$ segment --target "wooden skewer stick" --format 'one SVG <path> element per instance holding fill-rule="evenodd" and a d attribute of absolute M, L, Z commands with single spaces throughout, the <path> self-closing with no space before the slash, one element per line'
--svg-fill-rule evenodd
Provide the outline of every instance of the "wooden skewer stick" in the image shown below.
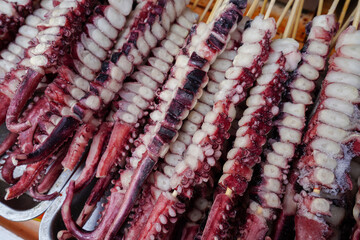
<path fill-rule="evenodd" d="M 300 0 L 295 0 L 295 2 L 293 6 L 287 23 L 286 27 L 284 31 L 283 38 L 287 38 L 289 36 L 293 23 L 295 16 L 297 12 L 297 9 L 299 5 Z"/>
<path fill-rule="evenodd" d="M 199 22 L 201 22 L 204 18 L 209 9 L 212 4 L 214 0 L 210 0 L 204 10 L 200 18 L 199 17 Z"/>
<path fill-rule="evenodd" d="M 341 27 L 338 31 L 334 38 L 333 37 L 331 45 L 330 49 L 332 49 L 334 47 L 337 40 L 340 34 L 347 28 L 354 16 L 357 9 L 357 8 L 353 10 L 353 11 L 346 21 Z"/>
<path fill-rule="evenodd" d="M 207 23 L 209 23 L 214 17 L 218 9 L 219 9 L 223 2 L 223 0 L 217 0 L 211 12 L 209 17 L 208 18 Z"/>
<path fill-rule="evenodd" d="M 254 0 L 247 13 L 246 16 L 250 18 L 252 17 L 257 7 L 260 0 Z"/>
<path fill-rule="evenodd" d="M 334 13 L 339 2 L 339 0 L 334 0 L 328 12 L 328 15 L 330 15 Z"/>
<path fill-rule="evenodd" d="M 200 0 L 196 0 L 193 2 L 192 9 L 193 10 L 197 7 L 198 3 Z"/>
<path fill-rule="evenodd" d="M 265 10 L 268 0 L 264 0 L 260 13 L 261 14 L 263 14 Z"/>
<path fill-rule="evenodd" d="M 283 20 L 285 16 L 290 8 L 294 1 L 295 0 L 289 0 L 286 5 L 281 14 L 276 24 L 277 28 L 281 25 L 281 23 Z"/>
<path fill-rule="evenodd" d="M 296 35 L 297 33 L 300 20 L 303 7 L 304 3 L 304 0 L 300 0 L 300 5 L 299 9 L 297 13 L 296 19 L 294 27 L 292 34 L 292 38 L 295 39 L 296 37 Z"/>
<path fill-rule="evenodd" d="M 229 188 L 227 188 L 225 194 L 226 195 L 229 197 L 231 197 L 233 191 Z"/>
<path fill-rule="evenodd" d="M 351 1 L 352 0 L 346 0 L 343 7 L 340 15 L 339 19 L 338 23 L 339 21 L 339 23 L 340 28 L 342 24 L 345 17 L 345 15 L 349 6 L 349 5 Z"/>
<path fill-rule="evenodd" d="M 268 8 L 264 17 L 264 19 L 270 18 L 269 17 L 271 12 L 276 0 L 271 0 Z"/>
<path fill-rule="evenodd" d="M 316 13 L 317 16 L 321 15 L 323 7 L 324 0 L 319 0 L 318 8 L 317 11 L 317 15 Z"/>
<path fill-rule="evenodd" d="M 360 0 L 358 2 L 358 3 L 354 18 L 352 26 L 353 26 L 357 29 L 359 24 L 360 18 Z"/>

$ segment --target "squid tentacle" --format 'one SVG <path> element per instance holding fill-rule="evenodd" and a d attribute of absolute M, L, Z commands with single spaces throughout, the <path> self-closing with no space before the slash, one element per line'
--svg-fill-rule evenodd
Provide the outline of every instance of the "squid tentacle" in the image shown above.
<path fill-rule="evenodd" d="M 218 57 L 209 69 L 209 82 L 201 97 L 198 101 L 193 110 L 191 110 L 187 119 L 183 124 L 179 132 L 179 136 L 176 141 L 175 141 L 170 144 L 169 151 L 164 158 L 164 162 L 160 165 L 160 169 L 150 175 L 150 179 L 154 179 L 151 187 L 155 193 L 151 203 L 145 204 L 136 208 L 141 214 L 130 222 L 131 227 L 127 230 L 126 239 L 132 239 L 132 236 L 136 236 L 136 233 L 146 225 L 152 215 L 155 214 L 153 211 L 158 213 L 159 205 L 163 204 L 157 202 L 161 192 L 165 192 L 170 190 L 169 184 L 171 176 L 174 174 L 176 165 L 182 160 L 184 152 L 188 146 L 195 131 L 199 129 L 205 115 L 213 105 L 214 93 L 218 90 L 219 86 L 225 77 L 225 71 L 231 64 L 237 49 L 241 36 L 239 31 L 235 30 L 231 35 L 231 39 L 227 45 L 225 51 L 221 54 Z M 167 222 L 166 232 L 159 232 L 162 238 L 171 236 L 172 232 L 169 228 L 175 227 L 175 217 L 171 223 Z M 143 235 L 142 238 L 146 239 L 151 235 Z M 161 93 L 159 98 L 164 98 Z M 243 17 L 242 22 L 247 21 Z M 196 231 L 192 234 L 196 236 Z M 238 23 L 242 26 L 245 24 Z M 152 237 L 158 238 L 157 235 Z"/>
<path fill-rule="evenodd" d="M 85 0 L 81 1 L 74 1 L 61 3 L 50 12 L 51 15 L 47 21 L 39 24 L 38 29 L 41 29 L 33 40 L 34 46 L 30 47 L 28 50 L 31 55 L 28 59 L 21 60 L 26 62 L 25 73 L 23 76 L 16 75 L 16 72 L 23 67 L 20 65 L 17 69 L 13 69 L 7 76 L 13 81 L 17 81 L 20 86 L 16 90 L 12 97 L 6 116 L 6 123 L 9 130 L 16 132 L 22 131 L 30 127 L 29 123 L 18 123 L 18 117 L 27 101 L 33 94 L 36 88 L 44 76 L 45 72 L 52 67 L 59 63 L 61 56 L 65 54 L 66 49 L 71 42 L 78 37 L 80 31 L 89 11 L 94 3 L 92 0 Z"/>
<path fill-rule="evenodd" d="M 77 219 L 76 224 L 80 226 L 84 226 L 87 221 L 96 207 L 97 202 L 100 200 L 111 181 L 114 176 L 114 174 L 109 174 L 107 177 L 98 179 L 96 183 L 81 212 Z M 59 240 L 63 240 L 68 239 L 72 237 L 72 235 L 69 231 L 65 230 L 61 230 L 57 235 L 57 236 Z"/>
<path fill-rule="evenodd" d="M 154 3 L 150 2 L 143 2 L 140 6 L 138 13 L 140 17 L 129 26 L 130 32 L 125 30 L 123 36 L 117 44 L 119 49 L 114 52 L 111 58 L 114 62 L 105 61 L 102 65 L 100 73 L 95 80 L 89 83 L 85 83 L 83 78 L 74 73 L 70 68 L 62 68 L 60 71 L 60 77 L 56 78 L 54 82 L 50 84 L 46 91 L 47 97 L 52 98 L 54 102 L 59 102 L 56 106 L 62 115 L 68 114 L 73 116 L 83 122 L 98 125 L 99 123 L 97 116 L 101 117 L 106 108 L 114 97 L 116 92 L 121 88 L 122 82 L 131 72 L 132 67 L 126 68 L 126 72 L 115 64 L 120 61 L 118 65 L 124 67 L 123 62 L 127 66 L 133 64 L 137 65 L 141 63 L 142 57 L 136 58 L 130 58 L 136 54 L 145 58 L 151 49 L 139 48 L 133 43 L 139 41 L 143 41 L 146 33 L 156 39 L 155 43 L 159 40 L 153 35 L 156 35 L 160 41 L 163 37 L 162 31 L 166 32 L 159 23 L 160 19 L 153 8 Z M 77 88 L 73 88 L 76 84 L 85 86 L 88 92 L 84 98 L 75 101 L 79 96 L 77 95 L 73 97 L 66 94 L 58 94 L 66 89 L 72 94 L 79 92 L 86 93 L 82 90 Z M 46 149 L 47 144 L 51 139 L 50 137 L 41 144 Z M 152 31 L 152 32 L 147 31 L 143 32 L 138 30 L 141 26 Z M 148 17 L 152 21 L 145 22 Z M 129 61 L 126 55 L 129 55 Z M 159 6 L 163 5 L 163 2 Z"/>
<path fill-rule="evenodd" d="M 296 238 L 302 238 L 316 227 L 319 239 L 325 239 L 335 234 L 343 221 L 345 209 L 344 196 L 352 187 L 348 171 L 352 158 L 359 155 L 359 137 L 356 117 L 358 110 L 357 106 L 358 102 L 357 97 L 359 89 L 358 85 L 360 73 L 356 66 L 359 65 L 360 58 L 357 54 L 360 44 L 358 37 L 360 33 L 354 27 L 350 26 L 340 35 L 335 47 L 336 52 L 329 61 L 330 66 L 322 85 L 320 96 L 319 105 L 310 121 L 308 129 L 305 134 L 304 141 L 306 146 L 297 166 L 299 177 L 297 182 L 301 187 L 301 192 L 294 197 L 297 203 L 297 211 L 295 221 Z M 334 215 L 333 211 L 337 212 L 336 217 L 330 220 L 325 216 Z"/>
<path fill-rule="evenodd" d="M 187 153 L 190 153 L 190 146 L 185 154 L 184 161 L 179 162 L 175 169 L 176 171 L 174 175 L 171 179 L 170 186 L 174 189 L 181 195 L 183 199 L 191 198 L 193 189 L 188 186 L 194 184 L 187 180 L 195 177 L 192 171 L 186 171 L 187 166 L 190 162 L 189 163 L 190 155 Z M 258 64 L 261 66 L 265 61 L 268 55 L 267 51 L 260 51 L 258 54 L 261 61 L 254 61 L 254 64 Z M 210 166 L 201 166 L 201 171 L 206 171 L 206 174 L 199 175 L 207 179 L 211 176 L 209 174 Z M 220 85 L 220 90 L 216 93 L 215 98 L 215 104 L 213 108 L 215 108 L 218 100 L 217 98 L 220 93 L 222 88 L 227 85 Z M 273 34 L 268 34 L 270 33 L 265 34 L 265 30 L 262 34 L 262 37 L 266 38 L 270 38 Z M 264 49 L 269 48 L 269 40 L 268 41 L 264 41 L 265 45 Z M 180 182 L 179 186 L 177 181 L 183 177 L 183 178 Z M 261 69 L 261 67 L 254 67 L 255 70 Z M 197 153 L 198 151 L 195 152 L 193 148 L 191 151 L 193 153 Z M 227 128 L 228 126 L 222 125 L 222 128 Z M 246 30 L 243 36 L 244 41 L 244 35 L 246 39 Z M 157 209 L 154 209 L 154 214 L 156 214 Z M 197 183 L 199 183 L 199 177 L 197 177 Z M 231 96 L 235 95 L 231 91 Z M 264 59 L 261 59 L 260 56 L 262 55 Z M 197 131 L 193 138 L 193 140 L 196 136 Z M 147 222 L 148 225 L 153 223 Z M 247 83 L 251 86 L 251 82 Z M 204 122 L 201 126 L 204 127 Z M 241 47 L 237 50 L 240 51 Z M 235 61 L 236 57 L 235 57 L 233 62 Z M 223 81 L 224 84 L 227 81 Z M 207 121 L 205 116 L 205 122 Z M 209 152 L 208 154 L 214 154 Z M 190 158 L 193 159 L 193 157 Z M 241 78 L 236 78 L 239 79 Z M 205 144 L 208 145 L 210 144 Z M 256 75 L 256 71 L 255 72 Z M 175 184 L 175 188 L 174 187 Z"/>
<path fill-rule="evenodd" d="M 28 165 L 19 180 L 16 184 L 6 189 L 6 194 L 5 199 L 8 200 L 18 197 L 24 193 L 29 189 L 35 184 L 37 185 L 38 179 L 40 175 L 52 162 L 56 164 L 56 161 L 61 162 L 64 157 L 67 150 L 67 146 L 63 147 L 55 154 L 49 159 L 44 159 L 35 163 Z M 54 197 L 57 193 L 47 196 L 41 196 L 36 194 L 36 191 L 34 191 L 34 196 L 45 200 L 49 197 Z"/>
<path fill-rule="evenodd" d="M 114 77 L 110 73 L 118 69 L 121 73 L 125 71 L 121 78 L 121 82 L 123 80 L 125 75 L 129 75 L 131 71 L 132 67 L 124 69 L 119 68 L 118 66 L 123 67 L 125 63 L 125 65 L 132 64 L 136 66 L 141 63 L 140 58 L 136 57 L 136 54 L 140 54 L 138 49 L 132 44 L 133 40 L 131 37 L 132 35 L 129 33 L 126 41 L 129 41 L 129 43 L 124 42 L 120 43 L 124 46 L 122 51 L 116 52 L 112 55 L 112 61 L 102 70 L 105 75 L 105 80 Z M 171 26 L 167 26 L 165 22 L 161 22 L 157 17 L 153 20 L 146 22 L 145 32 L 138 32 L 135 27 L 134 33 L 135 31 L 138 40 L 146 38 L 147 43 L 151 48 L 155 46 L 158 41 L 165 37 L 165 34 L 157 30 L 166 29 Z M 158 6 L 165 10 L 162 15 L 166 19 L 168 12 L 172 11 L 176 11 L 176 14 L 181 14 L 182 10 L 185 6 L 185 1 L 175 1 L 177 2 L 169 1 L 159 1 Z M 106 234 L 106 232 L 102 232 L 103 228 L 103 219 L 100 224 L 98 229 L 92 233 L 86 233 L 81 231 L 80 229 L 72 230 L 67 226 L 71 233 L 79 238 L 83 237 L 87 238 L 89 236 L 97 236 L 97 234 Z M 125 56 L 125 50 L 128 51 L 130 46 L 130 52 L 135 58 L 129 58 L 130 62 Z M 148 15 L 150 20 L 156 15 L 152 13 Z M 147 49 L 141 54 L 148 54 L 151 49 Z M 107 214 L 104 214 L 105 218 L 112 217 Z M 152 42 L 151 36 L 155 37 Z M 173 20 L 175 19 L 175 16 L 172 16 Z M 141 36 L 140 33 L 145 35 Z M 140 20 L 144 21 L 145 19 Z M 111 205 L 112 203 L 108 203 Z M 163 26 L 159 25 L 162 24 Z"/>
<path fill-rule="evenodd" d="M 18 136 L 18 134 L 14 133 L 9 133 L 2 143 L 0 145 L 0 156 L 1 156 L 15 144 Z"/>
<path fill-rule="evenodd" d="M 154 166 L 160 153 L 164 143 L 165 147 L 173 137 L 172 132 L 175 130 L 171 130 L 179 123 L 173 123 L 169 122 L 170 126 L 174 124 L 175 126 L 168 128 L 169 133 L 163 132 L 168 129 L 163 128 L 159 133 L 159 137 L 155 137 L 155 141 L 148 143 L 150 152 L 141 158 L 142 160 L 135 172 L 133 176 L 128 189 L 125 195 L 124 203 L 115 218 L 107 236 L 108 237 L 114 236 L 121 226 L 132 207 L 138 194 L 140 187 L 143 183 Z M 198 88 L 202 85 L 205 77 L 205 72 L 199 69 L 195 68 L 196 64 L 200 64 L 201 66 L 206 68 L 208 65 L 207 61 L 213 62 L 215 58 L 222 50 L 224 46 L 224 42 L 227 40 L 230 29 L 237 20 L 235 17 L 230 23 L 228 27 L 225 31 L 225 36 L 219 36 L 221 40 L 220 40 L 213 35 L 210 37 L 212 42 L 209 42 L 208 49 L 211 46 L 215 47 L 210 51 L 214 53 L 205 57 L 209 58 L 201 61 L 198 55 L 195 56 L 195 49 L 190 49 L 190 53 L 193 53 L 193 59 L 189 62 L 193 62 L 192 66 L 186 66 L 186 69 L 180 71 L 179 68 L 173 68 L 179 70 L 178 74 L 182 72 L 186 74 L 187 71 L 189 74 L 186 81 L 181 81 L 181 85 L 187 86 L 186 82 L 195 94 L 191 97 L 194 98 Z M 229 4 L 238 13 L 243 4 L 238 3 L 240 6 Z M 167 107 L 170 103 L 175 104 L 176 102 L 170 100 L 169 103 L 164 102 L 164 107 Z M 174 115 L 175 119 L 181 119 L 185 116 L 180 116 Z M 188 57 L 181 55 L 185 57 L 183 62 L 187 62 Z M 154 160 L 150 154 L 154 154 L 155 159 Z M 210 32 L 205 35 L 209 38 Z M 157 140 L 160 145 L 155 145 Z M 80 237 L 78 233 L 75 237 Z M 168 138 L 166 134 L 170 134 Z M 145 142 L 147 137 L 145 136 Z M 143 148 L 140 145 L 139 148 Z M 105 216 L 109 216 L 106 213 Z"/>
<path fill-rule="evenodd" d="M 14 86 L 16 86 L 20 83 L 13 77 L 10 76 L 4 77 L 8 74 L 14 69 L 20 66 L 18 70 L 13 72 L 13 74 L 20 75 L 25 74 L 26 61 L 22 61 L 26 55 L 26 50 L 31 46 L 31 41 L 38 33 L 37 25 L 48 18 L 49 12 L 55 7 L 52 0 L 43 0 L 39 3 L 41 7 L 37 9 L 25 19 L 25 25 L 21 26 L 16 37 L 14 41 L 9 44 L 7 48 L 1 51 L 0 68 L 0 99 L 1 103 L 0 110 L 0 125 L 5 121 L 7 109 L 14 94 Z"/>
<path fill-rule="evenodd" d="M 4 163 L 2 166 L 1 173 L 2 177 L 6 182 L 10 184 L 15 184 L 17 181 L 18 183 L 19 178 L 14 178 L 14 177 L 13 173 L 16 167 L 13 163 L 12 160 L 12 154 L 16 153 L 15 152 L 11 154 L 4 159 L 5 162 Z"/>
<path fill-rule="evenodd" d="M 279 110 L 278 105 L 281 100 L 281 93 L 284 88 L 288 75 L 287 71 L 291 71 L 295 69 L 300 59 L 300 55 L 298 51 L 298 43 L 291 39 L 282 39 L 271 42 L 271 51 L 269 55 L 269 59 L 263 67 L 262 74 L 256 81 L 257 85 L 250 90 L 250 95 L 246 102 L 247 108 L 239 122 L 239 126 L 233 148 L 228 152 L 226 161 L 223 168 L 223 174 L 219 181 L 219 194 L 215 196 L 214 205 L 210 211 L 207 223 L 203 234 L 202 239 L 210 239 L 216 236 L 226 238 L 229 233 L 230 227 L 227 222 L 234 217 L 235 203 L 236 199 L 243 195 L 252 177 L 253 168 L 260 160 L 260 156 L 262 152 L 262 147 L 266 142 L 266 136 L 272 128 L 272 118 L 278 114 Z M 258 234 L 262 235 L 264 222 L 253 219 L 257 222 L 258 230 L 255 235 L 249 236 L 250 239 L 259 239 Z M 229 211 L 229 215 L 222 218 L 218 214 L 222 211 Z M 246 236 L 247 232 L 241 232 L 241 237 Z M 228 228 L 221 228 L 221 226 L 228 226 Z"/>
<path fill-rule="evenodd" d="M 308 37 L 302 52 L 302 61 L 294 72 L 292 78 L 289 82 L 286 91 L 289 99 L 282 102 L 280 109 L 279 117 L 274 120 L 276 127 L 276 135 L 280 139 L 273 139 L 269 140 L 270 145 L 269 149 L 265 150 L 265 158 L 264 162 L 261 166 L 261 179 L 250 191 L 255 195 L 253 199 L 261 199 L 256 201 L 252 200 L 250 206 L 255 202 L 258 202 L 258 209 L 254 209 L 248 208 L 247 215 L 248 221 L 245 227 L 249 236 L 258 231 L 259 225 L 252 224 L 252 221 L 258 221 L 264 223 L 264 229 L 272 223 L 277 216 L 277 209 L 285 208 L 293 195 L 289 192 L 285 194 L 286 201 L 280 205 L 285 189 L 285 183 L 288 182 L 287 176 L 290 161 L 295 157 L 295 150 L 301 142 L 306 120 L 306 110 L 312 104 L 313 100 L 311 96 L 315 88 L 315 83 L 320 76 L 319 72 L 325 70 L 325 63 L 332 38 L 336 32 L 337 24 L 334 15 L 324 15 L 314 17 Z M 294 227 L 291 224 L 291 214 L 288 212 L 284 214 L 273 232 L 273 236 L 277 239 L 283 234 L 289 234 Z M 263 230 L 263 235 L 258 234 L 258 238 L 264 238 L 267 231 Z M 314 43 L 323 47 L 317 49 L 313 48 Z M 271 174 L 270 171 L 276 171 L 278 174 Z M 294 109 L 299 109 L 295 115 Z M 285 150 L 278 150 L 283 146 Z"/>
<path fill-rule="evenodd" d="M 84 152 L 88 142 L 89 142 L 93 135 L 93 134 L 96 130 L 93 125 L 88 124 L 84 124 L 79 127 L 79 128 L 74 136 L 68 152 L 62 163 L 65 169 L 73 170 L 78 162 L 78 161 Z"/>
<path fill-rule="evenodd" d="M 88 185 L 95 174 L 96 167 L 100 159 L 100 157 L 106 142 L 106 138 L 107 138 L 112 128 L 113 123 L 103 123 L 100 127 L 98 132 L 97 133 L 94 137 L 86 160 L 85 162 L 85 166 L 81 173 L 81 175 L 76 179 L 75 184 L 75 190 L 76 192 Z"/>
<path fill-rule="evenodd" d="M 18 154 L 15 159 L 12 160 L 15 165 L 20 165 L 31 164 L 36 163 L 43 160 L 49 156 L 62 146 L 62 145 L 67 138 L 72 135 L 74 131 L 79 124 L 78 120 L 70 116 L 71 117 L 65 117 L 61 118 L 61 119 L 48 138 L 32 152 L 27 154 Z"/>
<path fill-rule="evenodd" d="M 190 10 L 184 10 L 177 23 L 173 24 L 167 36 L 160 44 L 161 47 L 158 47 L 152 50 L 154 56 L 149 58 L 146 64 L 139 66 L 137 71 L 132 74 L 132 79 L 136 80 L 136 82 L 129 82 L 124 84 L 124 88 L 118 94 L 123 98 L 114 104 L 117 110 L 114 114 L 113 117 L 115 121 L 126 123 L 135 127 L 139 121 L 141 119 L 146 115 L 146 111 L 151 107 L 150 102 L 154 100 L 155 96 L 152 91 L 158 89 L 165 80 L 169 71 L 174 58 L 179 52 L 181 47 L 185 41 L 185 37 L 190 29 L 189 28 L 196 20 L 195 14 L 191 13 Z M 114 158 L 103 155 L 98 167 L 97 173 L 97 177 L 107 176 L 106 175 L 109 169 L 113 164 Z M 181 31 L 176 28 L 177 25 Z"/>
<path fill-rule="evenodd" d="M 48 192 L 58 178 L 58 176 L 62 173 L 63 169 L 62 165 L 60 160 L 56 160 L 51 166 L 36 188 L 35 190 L 39 193 L 42 194 Z"/>

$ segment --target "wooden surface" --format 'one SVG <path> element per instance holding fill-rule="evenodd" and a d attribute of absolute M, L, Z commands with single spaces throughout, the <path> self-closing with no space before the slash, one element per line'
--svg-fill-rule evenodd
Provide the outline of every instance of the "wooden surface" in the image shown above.
<path fill-rule="evenodd" d="M 19 237 L 26 240 L 37 240 L 38 238 L 38 234 L 40 223 L 39 221 L 31 220 L 32 221 L 20 222 L 13 222 L 6 219 L 0 216 L 0 225 L 11 232 L 15 234 Z M 5 239 L 8 240 L 12 240 L 10 239 Z M 0 237 L 0 239 L 4 239 L 2 238 Z"/>

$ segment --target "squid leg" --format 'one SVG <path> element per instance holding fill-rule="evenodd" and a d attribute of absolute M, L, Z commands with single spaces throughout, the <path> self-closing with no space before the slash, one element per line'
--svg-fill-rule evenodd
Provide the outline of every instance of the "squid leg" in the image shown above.
<path fill-rule="evenodd" d="M 110 170 L 114 164 L 116 160 L 116 157 L 121 155 L 121 151 L 128 141 L 128 138 L 131 137 L 131 132 L 135 129 L 129 124 L 125 124 L 116 122 L 114 126 L 111 134 L 109 142 L 105 151 L 99 163 L 97 170 L 97 177 L 102 177 L 107 176 Z"/>
<path fill-rule="evenodd" d="M 110 174 L 104 178 L 98 179 L 94 187 L 93 188 L 91 193 L 87 200 L 83 209 L 77 219 L 76 224 L 80 226 L 84 226 L 87 221 L 96 207 L 97 202 L 100 200 L 111 181 L 114 176 L 114 174 Z M 59 232 L 57 236 L 59 240 L 63 240 L 68 239 L 72 237 L 72 235 L 69 231 L 65 230 Z"/>
<path fill-rule="evenodd" d="M 18 155 L 15 161 L 16 165 L 32 164 L 40 161 L 48 157 L 60 147 L 63 143 L 67 139 L 71 136 L 78 125 L 79 121 L 74 118 L 70 116 L 66 116 L 68 117 L 63 117 L 50 135 L 36 150 L 31 153 L 27 154 L 22 154 Z"/>
<path fill-rule="evenodd" d="M 0 156 L 3 155 L 6 151 L 10 149 L 12 145 L 14 145 L 17 139 L 18 135 L 19 134 L 13 133 L 9 133 L 8 135 L 2 143 L 1 142 L 0 149 Z"/>
<path fill-rule="evenodd" d="M 4 123 L 6 118 L 6 115 L 8 107 L 10 104 L 11 99 L 6 95 L 1 92 L 0 93 L 0 102 L 3 104 L 0 104 L 0 125 Z"/>
<path fill-rule="evenodd" d="M 43 74 L 36 71 L 32 69 L 29 69 L 26 74 L 23 81 L 19 87 L 10 103 L 7 111 L 6 120 L 6 124 L 9 131 L 17 133 L 25 130 L 31 127 L 31 123 L 28 121 L 21 123 L 18 122 L 18 118 L 27 102 L 34 92 L 36 88 L 44 76 Z"/>
<path fill-rule="evenodd" d="M 94 175 L 98 162 L 99 162 L 103 147 L 106 142 L 106 140 L 112 128 L 112 123 L 107 123 L 107 122 L 102 124 L 100 128 L 98 133 L 95 136 L 91 145 L 85 164 L 85 166 L 80 175 L 75 182 L 75 189 L 76 193 L 78 191 L 87 185 L 91 180 Z"/>
<path fill-rule="evenodd" d="M 2 167 L 1 174 L 2 174 L 2 178 L 8 183 L 10 184 L 14 184 L 20 179 L 18 178 L 14 178 L 13 174 L 14 170 L 16 167 L 13 163 L 11 158 L 13 157 L 11 155 L 6 158 L 5 157 L 5 162 Z"/>
<path fill-rule="evenodd" d="M 76 133 L 74 137 L 69 150 L 67 154 L 62 163 L 65 169 L 73 170 L 78 162 L 79 162 L 81 157 L 84 152 L 87 145 L 89 141 L 92 137 L 96 129 L 94 125 L 90 124 L 83 124 Z"/>

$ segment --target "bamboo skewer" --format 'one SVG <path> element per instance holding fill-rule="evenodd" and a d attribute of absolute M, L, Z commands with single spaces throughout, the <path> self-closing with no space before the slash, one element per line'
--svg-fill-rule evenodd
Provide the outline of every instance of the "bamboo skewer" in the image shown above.
<path fill-rule="evenodd" d="M 281 14 L 276 24 L 277 28 L 281 25 L 281 23 L 283 20 L 285 16 L 290 8 L 294 1 L 295 0 L 289 0 L 286 5 Z"/>
<path fill-rule="evenodd" d="M 198 3 L 200 0 L 195 0 L 192 6 L 192 10 L 193 10 L 197 7 Z"/>
<path fill-rule="evenodd" d="M 299 5 L 300 0 L 295 0 L 295 2 L 293 6 L 287 23 L 286 27 L 284 31 L 283 38 L 287 38 L 289 36 L 293 23 L 295 16 L 297 12 L 297 9 Z"/>
<path fill-rule="evenodd" d="M 339 2 L 339 0 L 334 0 L 327 14 L 330 15 L 330 14 L 334 14 L 334 13 Z"/>
<path fill-rule="evenodd" d="M 215 3 L 215 4 L 206 23 L 209 23 L 214 17 L 218 9 L 219 9 L 223 2 L 223 0 L 217 0 Z"/>
<path fill-rule="evenodd" d="M 270 18 L 269 17 L 271 12 L 276 0 L 271 0 L 268 8 L 264 17 L 264 19 Z"/>
<path fill-rule="evenodd" d="M 317 16 L 321 15 L 323 7 L 324 0 L 319 0 L 318 8 L 317 11 L 317 15 L 316 13 Z"/>
<path fill-rule="evenodd" d="M 339 19 L 339 21 L 338 21 L 340 26 L 341 26 L 345 17 L 345 15 L 349 6 L 351 0 L 346 0 L 342 9 Z"/>
<path fill-rule="evenodd" d="M 261 14 L 263 14 L 265 10 L 268 0 L 264 0 L 260 13 Z"/>
<path fill-rule="evenodd" d="M 353 26 L 357 29 L 359 25 L 360 17 L 360 0 L 358 2 L 358 3 L 355 14 L 352 26 Z"/>
<path fill-rule="evenodd" d="M 210 0 L 206 6 L 200 18 L 199 17 L 199 22 L 201 22 L 204 18 L 209 9 L 212 4 L 214 0 Z"/>
<path fill-rule="evenodd" d="M 300 0 L 300 4 L 299 9 L 297 13 L 296 19 L 294 27 L 292 34 L 292 38 L 295 39 L 296 37 L 296 35 L 297 33 L 300 20 L 303 7 L 304 3 L 304 0 Z"/>
<path fill-rule="evenodd" d="M 246 16 L 250 18 L 252 17 L 257 7 L 260 0 L 254 0 L 247 13 Z"/>
<path fill-rule="evenodd" d="M 333 37 L 331 45 L 330 49 L 332 49 L 334 47 L 337 40 L 340 34 L 347 28 L 354 16 L 358 7 L 357 8 L 353 10 L 353 11 L 350 15 L 346 21 L 341 27 L 338 31 L 334 38 Z"/>

